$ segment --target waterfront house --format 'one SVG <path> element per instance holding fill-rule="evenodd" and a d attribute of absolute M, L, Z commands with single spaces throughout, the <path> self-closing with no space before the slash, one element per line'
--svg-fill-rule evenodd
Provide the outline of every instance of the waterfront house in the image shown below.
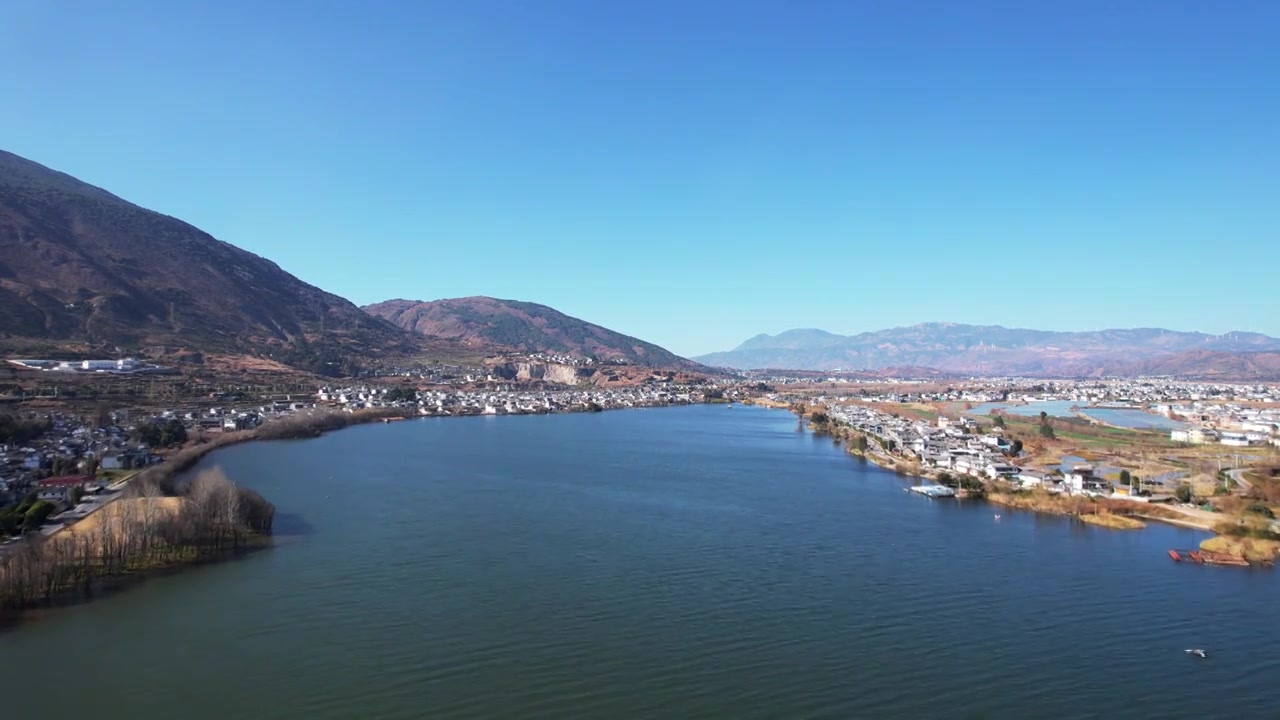
<path fill-rule="evenodd" d="M 1023 489 L 1029 489 L 1038 488 L 1046 486 L 1048 477 L 1046 473 L 1029 470 L 1021 470 L 1015 479 Z"/>
<path fill-rule="evenodd" d="M 989 462 L 984 471 L 989 479 L 1010 479 L 1017 478 L 1020 474 L 1020 468 L 1004 462 Z"/>
<path fill-rule="evenodd" d="M 92 481 L 92 477 L 85 475 L 77 475 L 75 476 L 66 476 L 52 477 L 41 480 L 36 483 L 37 495 L 38 499 L 53 502 L 69 502 L 71 493 L 74 488 L 83 488 Z"/>

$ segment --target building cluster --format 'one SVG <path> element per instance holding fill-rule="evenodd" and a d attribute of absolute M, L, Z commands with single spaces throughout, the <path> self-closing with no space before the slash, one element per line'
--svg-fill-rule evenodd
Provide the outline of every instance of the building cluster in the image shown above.
<path fill-rule="evenodd" d="M 129 374 L 144 372 L 154 373 L 167 371 L 166 368 L 132 358 L 115 359 L 61 360 L 17 359 L 8 361 L 14 366 L 22 369 L 52 372 L 81 373 L 106 373 Z"/>
<path fill-rule="evenodd" d="M 598 364 L 597 358 L 589 357 L 583 357 L 565 354 L 543 353 L 534 353 L 527 356 L 528 360 L 534 362 L 540 362 L 565 365 L 576 367 L 591 367 Z"/>
<path fill-rule="evenodd" d="M 1246 447 L 1269 444 L 1280 447 L 1280 409 L 1242 405 L 1235 402 L 1213 403 L 1197 400 L 1183 403 L 1153 405 L 1152 410 L 1168 417 L 1179 419 L 1186 423 L 1187 427 L 1171 430 L 1172 441 L 1193 444 L 1219 444 L 1232 447 Z"/>
<path fill-rule="evenodd" d="M 54 413 L 29 419 L 33 422 L 47 423 L 47 428 L 30 440 L 0 444 L 0 508 L 13 504 L 34 491 L 39 499 L 66 503 L 76 488 L 91 491 L 102 486 L 96 475 L 87 474 L 94 468 L 100 471 L 133 470 L 163 461 L 156 438 L 185 438 L 197 433 L 212 434 L 253 428 L 272 418 L 314 408 L 314 401 L 302 402 L 278 402 L 252 406 L 191 409 L 176 408 L 130 418 L 123 412 L 91 420 L 63 413 Z"/>
<path fill-rule="evenodd" d="M 84 475 L 91 463 L 104 470 L 125 469 L 144 466 L 158 459 L 147 445 L 134 441 L 128 428 L 112 424 L 103 428 L 71 416 L 56 413 L 42 418 L 50 425 L 39 436 L 21 443 L 0 444 L 0 507 L 11 504 L 32 491 L 37 491 L 39 499 L 65 502 L 74 487 L 88 488 L 94 486 L 94 478 Z"/>
<path fill-rule="evenodd" d="M 974 419 L 963 417 L 954 420 L 941 415 L 933 423 L 896 416 L 859 404 L 830 404 L 826 411 L 835 420 L 870 438 L 872 451 L 916 460 L 923 466 L 958 477 L 970 477 L 984 481 L 1002 480 L 1025 489 L 1043 489 L 1053 493 L 1096 496 L 1112 496 L 1119 489 L 1110 481 L 1097 474 L 1094 466 L 1084 463 L 1070 463 L 1046 471 L 1017 466 L 1018 448 L 1004 437 L 999 426 L 982 432 Z"/>
<path fill-rule="evenodd" d="M 645 386 L 605 389 L 525 390 L 510 385 L 491 390 L 463 390 L 443 389 L 410 391 L 410 398 L 392 388 L 369 386 L 344 387 L 322 387 L 316 394 L 317 402 L 350 411 L 366 409 L 415 407 L 421 416 L 531 414 L 639 407 L 652 407 L 703 402 L 706 394 L 698 388 L 678 386 Z"/>

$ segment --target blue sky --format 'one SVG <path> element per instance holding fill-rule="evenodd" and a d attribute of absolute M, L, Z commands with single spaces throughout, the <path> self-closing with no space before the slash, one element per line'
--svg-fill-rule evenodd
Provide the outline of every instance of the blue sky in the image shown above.
<path fill-rule="evenodd" d="M 539 302 L 690 355 L 730 348 L 755 333 L 810 326 L 848 333 L 933 320 L 1070 330 L 1125 326 L 1280 332 L 1280 2 L 1124 2 L 571 2 L 77 2 L 8 0 L 0 33 L 0 147 L 79 177 L 271 259 L 301 278 L 362 304 L 394 297 L 429 299 L 480 294 Z"/>

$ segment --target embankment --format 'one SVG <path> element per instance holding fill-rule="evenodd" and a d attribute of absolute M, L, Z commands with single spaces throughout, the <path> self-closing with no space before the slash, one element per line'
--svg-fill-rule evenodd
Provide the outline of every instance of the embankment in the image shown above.
<path fill-rule="evenodd" d="M 167 458 L 164 463 L 150 467 L 134 475 L 127 484 L 128 494 L 133 497 L 152 495 L 157 493 L 172 494 L 177 490 L 171 485 L 176 477 L 192 467 L 208 454 L 218 449 L 253 440 L 280 440 L 309 438 L 354 425 L 415 416 L 413 409 L 390 409 L 386 410 L 363 410 L 352 413 L 333 411 L 285 417 L 265 424 L 256 429 L 225 433 L 207 442 L 182 449 Z"/>

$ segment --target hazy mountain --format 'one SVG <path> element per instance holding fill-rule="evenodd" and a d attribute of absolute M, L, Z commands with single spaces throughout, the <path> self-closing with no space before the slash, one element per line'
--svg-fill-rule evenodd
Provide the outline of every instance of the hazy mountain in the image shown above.
<path fill-rule="evenodd" d="M 185 222 L 138 206 L 70 176 L 0 150 L 0 343 L 9 347 L 51 349 L 66 346 L 124 352 L 176 349 L 274 357 L 278 361 L 317 371 L 334 372 L 353 357 L 419 349 L 423 341 L 386 322 L 368 315 L 351 303 L 299 280 L 268 260 L 218 240 Z"/>
<path fill-rule="evenodd" d="M 1280 340 L 1256 333 L 1236 332 L 1222 335 L 1164 330 L 1156 328 L 1117 329 L 1083 332 L 1062 332 L 942 323 L 928 323 L 843 337 L 818 330 L 791 330 L 775 336 L 757 335 L 731 351 L 701 356 L 695 359 L 707 365 L 736 368 L 781 368 L 815 370 L 871 370 L 896 366 L 923 366 L 953 373 L 1000 375 L 1008 374 L 1095 375 L 1129 371 L 1142 363 L 1169 360 L 1175 368 L 1182 362 L 1189 368 L 1210 356 L 1175 358 L 1190 352 L 1232 354 L 1280 351 Z"/>
<path fill-rule="evenodd" d="M 398 299 L 366 306 L 362 309 L 401 327 L 429 337 L 449 340 L 476 347 L 491 346 L 527 353 L 549 353 L 627 362 L 652 367 L 697 370 L 699 366 L 658 346 L 564 314 L 549 307 L 533 303 L 482 297 L 468 297 L 427 302 Z"/>
<path fill-rule="evenodd" d="M 1114 373 L 1120 375 L 1163 375 L 1202 379 L 1245 380 L 1271 380 L 1280 379 L 1280 352 L 1240 352 L 1236 353 L 1207 350 L 1194 350 L 1183 353 L 1151 359 L 1126 366 Z"/>

